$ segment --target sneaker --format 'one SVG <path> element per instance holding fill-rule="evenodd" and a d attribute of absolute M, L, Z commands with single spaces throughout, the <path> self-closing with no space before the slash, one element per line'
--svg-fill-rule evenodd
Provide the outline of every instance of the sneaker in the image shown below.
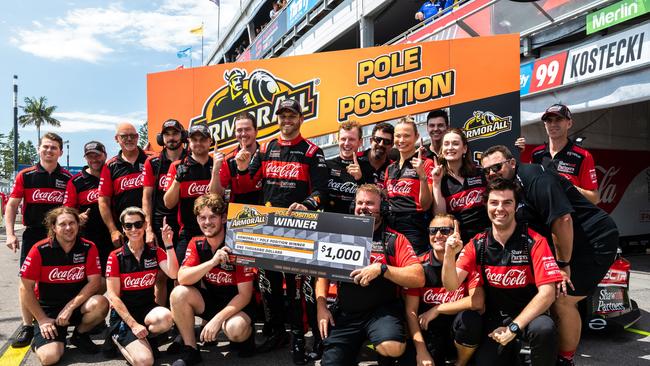
<path fill-rule="evenodd" d="M 574 360 L 572 359 L 567 359 L 563 357 L 559 356 L 558 356 L 556 364 L 556 366 L 575 366 Z"/>
<path fill-rule="evenodd" d="M 34 334 L 34 329 L 33 325 L 22 325 L 12 345 L 13 348 L 20 348 L 25 347 L 31 344 Z"/>
<path fill-rule="evenodd" d="M 258 352 L 263 353 L 268 352 L 287 344 L 289 340 L 289 334 L 284 329 L 280 331 L 274 331 L 261 345 L 257 346 Z"/>
<path fill-rule="evenodd" d="M 173 340 L 168 347 L 166 351 L 167 355 L 175 355 L 180 353 L 183 349 L 184 344 L 181 336 L 178 334 Z"/>
<path fill-rule="evenodd" d="M 172 363 L 172 366 L 188 366 L 195 365 L 201 362 L 202 358 L 201 353 L 197 345 L 196 349 L 190 346 L 184 345 L 183 344 L 183 348 L 181 352 L 180 358 L 176 360 Z"/>
<path fill-rule="evenodd" d="M 307 358 L 305 354 L 305 342 L 304 338 L 293 337 L 291 350 L 292 354 L 292 360 L 295 365 L 303 365 L 307 364 Z"/>
<path fill-rule="evenodd" d="M 69 343 L 77 347 L 79 351 L 85 354 L 94 354 L 98 353 L 100 349 L 90 338 L 89 333 L 79 333 L 75 330 L 69 340 Z"/>

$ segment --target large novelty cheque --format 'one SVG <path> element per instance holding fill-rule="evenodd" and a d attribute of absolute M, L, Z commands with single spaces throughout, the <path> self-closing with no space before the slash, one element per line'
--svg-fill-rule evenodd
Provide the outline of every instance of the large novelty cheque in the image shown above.
<path fill-rule="evenodd" d="M 372 242 L 374 218 L 370 217 L 308 211 L 295 211 L 288 215 L 286 208 L 270 207 L 230 203 L 228 210 L 226 245 L 233 250 L 237 264 L 273 270 L 327 278 L 339 281 L 351 281 L 350 274 L 353 270 L 368 266 Z"/>

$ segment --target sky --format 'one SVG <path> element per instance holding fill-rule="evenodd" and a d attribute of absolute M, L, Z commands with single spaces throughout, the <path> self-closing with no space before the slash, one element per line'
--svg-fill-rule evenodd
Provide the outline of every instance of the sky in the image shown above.
<path fill-rule="evenodd" d="M 57 106 L 54 117 L 61 121 L 61 127 L 42 126 L 41 133 L 52 131 L 60 134 L 64 140 L 69 140 L 69 157 L 71 166 L 84 165 L 83 146 L 86 141 L 99 140 L 106 145 L 109 158 L 120 150 L 113 138 L 116 124 L 124 121 L 133 123 L 137 127 L 146 121 L 146 74 L 175 69 L 182 64 L 189 68 L 189 58 L 177 59 L 176 52 L 192 46 L 193 66 L 201 65 L 201 37 L 188 32 L 204 23 L 204 55 L 206 59 L 217 43 L 217 23 L 223 35 L 231 20 L 239 13 L 240 0 L 221 0 L 221 22 L 217 21 L 219 12 L 216 5 L 209 0 L 115 1 L 48 1 L 22 0 L 0 2 L 0 71 L 0 133 L 8 134 L 13 125 L 13 75 L 18 75 L 18 105 L 22 106 L 25 97 L 47 97 L 49 105 Z M 30 139 L 36 144 L 36 131 L 34 127 L 19 128 L 21 142 Z M 65 166 L 67 151 L 65 151 L 60 163 Z"/>

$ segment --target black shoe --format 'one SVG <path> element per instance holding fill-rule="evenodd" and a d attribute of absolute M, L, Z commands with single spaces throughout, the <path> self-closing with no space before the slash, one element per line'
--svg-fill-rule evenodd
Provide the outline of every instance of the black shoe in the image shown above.
<path fill-rule="evenodd" d="M 292 360 L 295 365 L 303 365 L 307 364 L 307 358 L 305 354 L 305 342 L 304 338 L 293 337 L 291 350 L 292 354 Z"/>
<path fill-rule="evenodd" d="M 165 352 L 169 355 L 175 355 L 180 353 L 183 349 L 184 344 L 181 336 L 178 334 L 173 340 Z"/>
<path fill-rule="evenodd" d="M 231 342 L 231 349 L 237 351 L 237 356 L 240 358 L 246 358 L 251 357 L 255 355 L 255 333 L 252 333 L 248 339 L 243 342 Z"/>
<path fill-rule="evenodd" d="M 280 347 L 287 344 L 289 339 L 289 334 L 284 330 L 280 331 L 276 331 L 271 334 L 261 345 L 257 346 L 258 353 L 263 353 L 271 351 Z"/>
<path fill-rule="evenodd" d="M 575 366 L 574 360 L 572 359 L 567 359 L 560 356 L 558 356 L 556 364 L 558 366 Z"/>
<path fill-rule="evenodd" d="M 323 344 L 321 340 L 316 340 L 315 338 L 314 342 L 314 346 L 313 344 L 312 350 L 307 356 L 308 360 L 310 361 L 314 361 L 318 360 L 322 358 L 323 350 Z"/>
<path fill-rule="evenodd" d="M 85 354 L 94 354 L 98 353 L 100 349 L 99 346 L 94 343 L 90 338 L 89 333 L 79 333 L 75 330 L 69 340 L 69 343 L 77 347 L 79 351 Z"/>
<path fill-rule="evenodd" d="M 180 358 L 176 360 L 172 363 L 172 366 L 189 366 L 198 364 L 202 361 L 202 357 L 197 345 L 196 349 L 186 345 L 183 345 L 183 348 L 181 352 Z"/>
<path fill-rule="evenodd" d="M 148 337 L 147 340 L 151 348 L 153 357 L 154 359 L 158 359 L 160 357 L 159 342 L 157 336 L 151 336 L 153 337 Z"/>
<path fill-rule="evenodd" d="M 34 329 L 33 325 L 22 325 L 18 334 L 12 344 L 12 348 L 20 348 L 25 347 L 31 344 L 34 334 Z"/>

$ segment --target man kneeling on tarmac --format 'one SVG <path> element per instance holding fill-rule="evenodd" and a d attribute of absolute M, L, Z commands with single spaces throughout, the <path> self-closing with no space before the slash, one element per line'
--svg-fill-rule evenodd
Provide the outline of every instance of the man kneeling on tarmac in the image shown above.
<path fill-rule="evenodd" d="M 380 365 L 402 355 L 406 347 L 406 334 L 404 318 L 404 307 L 399 295 L 401 287 L 418 288 L 424 286 L 424 271 L 408 240 L 402 235 L 386 227 L 381 207 L 386 195 L 375 185 L 365 184 L 358 187 L 355 198 L 354 215 L 366 215 L 375 217 L 372 251 L 369 266 L 351 272 L 350 277 L 355 282 L 339 282 L 337 301 L 333 307 L 328 309 L 326 299 L 329 280 L 322 278 L 318 279 L 316 290 L 319 328 L 324 343 L 324 354 L 321 362 L 322 366 L 343 366 L 356 365 L 356 358 L 364 340 L 368 338 L 382 358 Z"/>
<path fill-rule="evenodd" d="M 229 249 L 224 246 L 225 234 L 224 226 L 226 219 L 226 205 L 219 194 L 208 194 L 198 198 L 194 204 L 194 212 L 203 235 L 192 238 L 188 245 L 186 255 L 178 274 L 179 286 L 175 287 L 171 294 L 171 308 L 174 321 L 184 343 L 183 350 L 179 359 L 174 362 L 173 366 L 193 365 L 202 361 L 194 332 L 194 317 L 198 316 L 207 321 L 200 335 L 200 340 L 204 342 L 214 342 L 221 329 L 231 342 L 239 343 L 246 342 L 240 349 L 240 357 L 244 351 L 252 351 L 254 340 L 252 329 L 254 309 L 251 303 L 254 273 L 252 268 L 230 264 Z"/>
<path fill-rule="evenodd" d="M 32 248 L 26 258 L 20 271 L 21 280 L 20 289 L 21 301 L 35 318 L 33 347 L 41 365 L 51 365 L 57 363 L 64 354 L 68 326 L 72 325 L 76 326 L 69 342 L 85 353 L 97 353 L 99 349 L 89 338 L 88 333 L 91 329 L 104 320 L 108 311 L 108 302 L 105 297 L 97 294 L 101 286 L 101 271 L 97 248 L 93 243 L 79 237 L 79 213 L 75 208 L 59 207 L 49 212 L 45 219 L 48 230 L 48 238 L 37 242 Z M 37 283 L 39 296 L 37 300 L 35 289 Z"/>

